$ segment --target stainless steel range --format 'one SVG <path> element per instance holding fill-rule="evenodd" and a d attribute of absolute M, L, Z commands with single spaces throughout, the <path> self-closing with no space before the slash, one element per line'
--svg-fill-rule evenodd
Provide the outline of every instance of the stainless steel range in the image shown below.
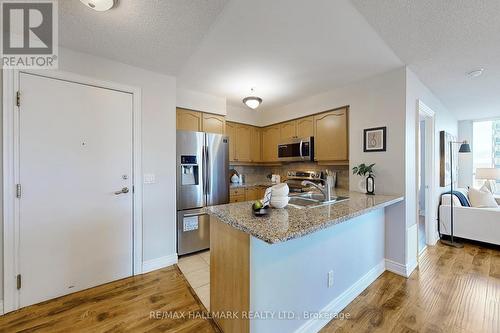
<path fill-rule="evenodd" d="M 305 186 L 301 183 L 306 180 L 318 184 L 322 183 L 323 176 L 323 172 L 319 171 L 287 171 L 287 178 L 286 182 L 290 188 L 290 192 L 294 193 L 298 193 L 309 192 L 315 190 L 314 186 Z"/>

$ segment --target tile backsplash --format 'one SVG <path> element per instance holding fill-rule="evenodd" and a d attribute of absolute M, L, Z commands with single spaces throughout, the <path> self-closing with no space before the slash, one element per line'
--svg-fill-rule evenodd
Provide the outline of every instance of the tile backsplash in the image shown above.
<path fill-rule="evenodd" d="M 266 176 L 270 174 L 279 174 L 283 180 L 286 176 L 287 172 L 291 170 L 310 171 L 323 171 L 327 169 L 337 172 L 337 187 L 348 189 L 349 187 L 349 166 L 337 166 L 319 165 L 313 162 L 307 162 L 303 163 L 289 163 L 278 166 L 230 166 L 230 169 L 234 169 L 240 174 L 245 175 L 245 181 L 248 183 L 263 181 L 267 179 Z"/>

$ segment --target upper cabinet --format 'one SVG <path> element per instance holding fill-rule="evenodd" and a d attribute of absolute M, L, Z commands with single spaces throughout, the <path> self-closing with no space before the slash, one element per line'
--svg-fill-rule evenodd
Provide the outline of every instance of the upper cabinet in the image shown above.
<path fill-rule="evenodd" d="M 272 125 L 274 126 L 269 126 L 262 129 L 262 158 L 264 162 L 274 162 L 278 161 L 278 157 L 277 153 L 278 149 L 278 145 L 281 140 L 281 125 Z"/>
<path fill-rule="evenodd" d="M 251 140 L 251 127 L 247 125 L 239 124 L 236 128 L 236 139 L 235 144 L 236 142 L 235 153 L 235 160 L 239 162 L 250 162 L 251 160 L 250 156 Z"/>
<path fill-rule="evenodd" d="M 280 134 L 281 140 L 298 137 L 297 136 L 297 124 L 295 120 L 294 121 L 290 121 L 285 123 L 280 124 Z"/>
<path fill-rule="evenodd" d="M 176 121 L 178 130 L 194 131 L 212 133 L 221 134 L 225 134 L 226 121 L 224 116 L 207 113 L 180 108 L 176 108 Z"/>
<path fill-rule="evenodd" d="M 297 120 L 296 121 L 296 129 L 297 137 L 302 138 L 314 136 L 314 119 L 313 115 L 308 117 L 301 118 Z"/>
<path fill-rule="evenodd" d="M 228 136 L 229 140 L 229 157 L 230 161 L 235 161 L 235 157 L 236 153 L 235 149 L 236 145 L 236 130 L 237 124 L 229 122 L 226 122 L 226 135 Z"/>
<path fill-rule="evenodd" d="M 177 127 L 178 130 L 193 131 L 202 131 L 202 113 L 200 112 L 179 108 L 176 109 Z"/>
<path fill-rule="evenodd" d="M 251 129 L 251 133 L 250 154 L 250 158 L 251 162 L 261 162 L 262 160 L 262 132 L 260 128 L 254 127 L 252 125 Z"/>
<path fill-rule="evenodd" d="M 236 123 L 226 122 L 226 133 L 229 138 L 229 156 L 231 162 L 252 162 L 252 155 L 251 151 L 252 143 L 252 126 Z"/>
<path fill-rule="evenodd" d="M 302 138 L 314 136 L 315 140 L 315 160 L 319 162 L 333 162 L 343 164 L 348 162 L 349 155 L 348 138 L 348 108 L 346 107 L 289 121 L 282 123 L 261 128 L 249 125 L 226 121 L 224 116 L 177 108 L 177 129 L 181 130 L 198 131 L 221 134 L 226 134 L 229 138 L 229 149 L 230 161 L 242 164 L 265 163 L 274 163 L 279 162 L 277 154 L 278 144 L 291 138 Z"/>
<path fill-rule="evenodd" d="M 226 123 L 225 118 L 224 116 L 206 113 L 203 113 L 203 132 L 221 134 L 225 134 L 225 129 Z"/>
<path fill-rule="evenodd" d="M 348 110 L 346 108 L 323 113 L 314 116 L 315 144 L 315 161 L 347 161 L 349 157 L 348 156 Z"/>

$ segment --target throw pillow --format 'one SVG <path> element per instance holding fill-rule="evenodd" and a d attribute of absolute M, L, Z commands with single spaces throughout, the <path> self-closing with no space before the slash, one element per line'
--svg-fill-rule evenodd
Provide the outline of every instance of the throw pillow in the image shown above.
<path fill-rule="evenodd" d="M 493 191 L 492 186 L 490 181 L 486 181 L 482 187 L 481 186 L 480 191 L 487 191 L 493 194 Z"/>
<path fill-rule="evenodd" d="M 470 188 L 469 192 L 469 196 L 470 202 L 472 207 L 481 208 L 498 208 L 498 205 L 493 196 L 492 193 L 487 190 L 483 191 L 484 190 L 479 190 L 472 188 Z"/>

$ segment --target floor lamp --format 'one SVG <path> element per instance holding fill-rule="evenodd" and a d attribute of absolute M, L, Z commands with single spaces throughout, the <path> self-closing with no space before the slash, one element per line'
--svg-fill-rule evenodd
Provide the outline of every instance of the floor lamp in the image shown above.
<path fill-rule="evenodd" d="M 454 233 L 453 235 L 454 227 L 454 202 L 453 193 L 454 189 L 453 184 L 453 149 L 455 144 L 460 144 L 459 153 L 471 153 L 471 148 L 467 141 L 458 142 L 450 141 L 450 176 L 451 180 L 450 201 L 450 210 L 451 208 L 450 221 L 451 229 L 450 236 L 450 240 L 441 240 L 440 242 L 445 245 L 454 247 L 458 248 L 462 248 L 464 244 L 454 241 Z"/>

